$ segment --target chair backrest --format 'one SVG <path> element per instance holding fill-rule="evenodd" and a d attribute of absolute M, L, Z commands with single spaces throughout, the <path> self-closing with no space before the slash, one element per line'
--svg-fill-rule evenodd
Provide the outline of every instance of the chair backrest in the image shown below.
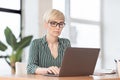
<path fill-rule="evenodd" d="M 15 65 L 16 69 L 16 73 L 14 74 L 19 75 L 27 74 L 26 65 L 26 63 L 20 62 L 16 62 Z"/>

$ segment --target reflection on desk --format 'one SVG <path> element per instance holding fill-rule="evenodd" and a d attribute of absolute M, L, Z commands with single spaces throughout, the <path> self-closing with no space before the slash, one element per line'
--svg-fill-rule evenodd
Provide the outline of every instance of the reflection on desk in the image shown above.
<path fill-rule="evenodd" d="M 114 74 L 115 75 L 111 75 L 97 76 L 83 76 L 69 77 L 51 77 L 40 75 L 5 75 L 1 76 L 0 74 L 0 80 L 120 80 L 120 78 L 118 78 L 118 76 Z"/>

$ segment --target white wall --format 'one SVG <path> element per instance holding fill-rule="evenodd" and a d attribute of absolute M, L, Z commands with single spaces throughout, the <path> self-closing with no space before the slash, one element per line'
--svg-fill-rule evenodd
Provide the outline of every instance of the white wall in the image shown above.
<path fill-rule="evenodd" d="M 44 35 L 45 30 L 44 30 L 42 22 L 43 18 L 43 13 L 44 15 L 45 11 L 52 8 L 52 0 L 47 1 L 49 0 L 25 0 L 23 3 L 23 36 L 29 35 L 33 35 L 35 37 L 33 38 L 38 38 Z"/>
<path fill-rule="evenodd" d="M 103 57 L 104 55 L 103 60 L 104 60 L 103 67 L 106 68 L 115 68 L 114 58 L 115 60 L 115 58 L 119 58 L 120 60 L 120 0 L 103 0 L 103 25 L 102 30 L 103 34 L 102 32 L 103 36 L 102 35 L 103 39 L 103 55 L 104 53 Z"/>
<path fill-rule="evenodd" d="M 44 35 L 45 31 L 42 24 L 43 15 L 46 10 L 50 8 L 52 8 L 52 0 L 24 0 L 23 3 L 23 36 L 32 35 L 33 35 L 33 39 L 39 38 Z M 29 47 L 28 46 L 25 50 L 23 57 L 23 61 L 26 62 L 28 58 L 29 51 Z"/>
<path fill-rule="evenodd" d="M 35 38 L 39 37 L 39 12 L 38 9 L 39 11 L 38 7 L 39 9 L 38 4 L 39 6 L 38 0 L 24 0 L 23 5 L 23 36 L 30 35 L 34 35 L 34 39 Z"/>

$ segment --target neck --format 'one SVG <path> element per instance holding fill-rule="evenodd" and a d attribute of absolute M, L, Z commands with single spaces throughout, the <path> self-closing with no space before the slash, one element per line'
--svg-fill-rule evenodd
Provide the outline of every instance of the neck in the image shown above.
<path fill-rule="evenodd" d="M 58 37 L 54 37 L 54 36 L 47 35 L 46 38 L 46 39 L 49 45 L 50 44 L 54 44 L 58 43 Z"/>

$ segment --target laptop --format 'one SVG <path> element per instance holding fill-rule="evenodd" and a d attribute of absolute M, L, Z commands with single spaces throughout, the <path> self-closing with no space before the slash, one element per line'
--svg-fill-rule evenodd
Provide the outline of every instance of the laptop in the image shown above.
<path fill-rule="evenodd" d="M 99 53 L 100 49 L 98 48 L 80 48 L 74 47 L 70 47 L 66 49 L 63 59 L 59 75 L 49 74 L 46 75 L 49 76 L 57 76 L 61 77 L 70 76 L 86 76 L 93 75 L 95 67 Z"/>

